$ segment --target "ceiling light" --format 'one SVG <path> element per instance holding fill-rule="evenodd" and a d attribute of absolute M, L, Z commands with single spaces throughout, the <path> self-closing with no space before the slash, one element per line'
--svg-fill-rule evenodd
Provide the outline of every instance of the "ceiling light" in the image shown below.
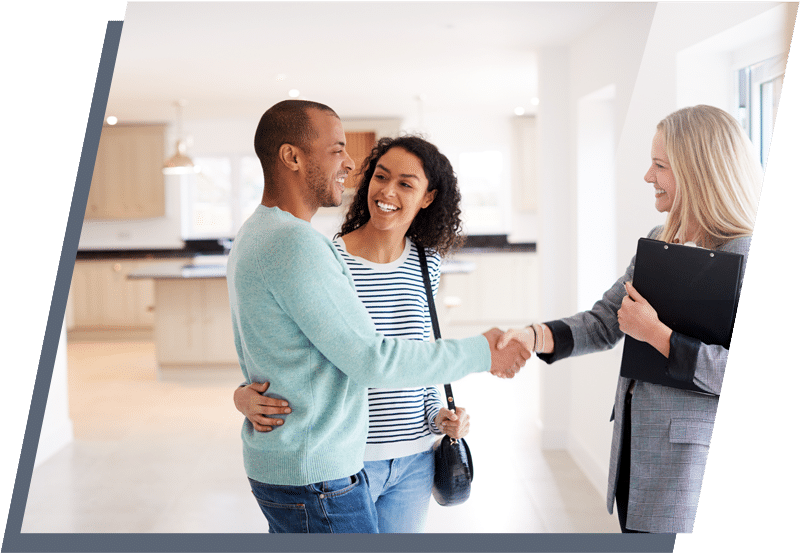
<path fill-rule="evenodd" d="M 538 106 L 539 104 L 539 98 L 535 97 L 533 99 L 532 97 L 530 101 L 532 105 Z"/>
<path fill-rule="evenodd" d="M 516 107 L 514 111 L 514 112 L 517 116 L 521 116 L 525 114 L 525 109 L 522 107 Z"/>
<path fill-rule="evenodd" d="M 109 125 L 115 125 L 118 121 L 118 119 L 114 116 L 109 116 L 106 120 L 106 121 L 108 124 Z"/>
<path fill-rule="evenodd" d="M 288 93 L 289 97 L 294 98 L 295 98 L 299 97 L 300 93 L 300 91 L 296 89 L 292 89 L 288 91 Z"/>
<path fill-rule="evenodd" d="M 193 162 L 186 153 L 186 144 L 182 134 L 182 119 L 181 108 L 186 104 L 185 100 L 180 100 L 175 103 L 177 114 L 176 122 L 177 132 L 176 150 L 174 155 L 165 161 L 162 170 L 164 174 L 178 174 L 192 172 L 196 170 Z"/>

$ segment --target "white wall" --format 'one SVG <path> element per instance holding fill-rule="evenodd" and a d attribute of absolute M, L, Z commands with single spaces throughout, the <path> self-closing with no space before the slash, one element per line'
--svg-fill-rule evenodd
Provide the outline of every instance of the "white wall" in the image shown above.
<path fill-rule="evenodd" d="M 69 413 L 67 372 L 66 339 L 65 327 L 62 326 L 61 333 L 52 375 L 47 402 L 44 415 L 34 467 L 35 467 L 73 441 L 73 426 Z"/>
<path fill-rule="evenodd" d="M 540 166 L 541 229 L 540 243 L 543 319 L 553 319 L 575 313 L 578 309 L 578 166 L 578 108 L 581 102 L 604 89 L 613 88 L 613 97 L 607 99 L 607 119 L 613 122 L 615 146 L 623 127 L 628 101 L 632 94 L 655 7 L 652 3 L 623 5 L 611 18 L 568 47 L 543 52 L 540 72 L 543 89 L 540 106 L 541 137 Z M 607 468 L 611 429 L 608 424 L 619 365 L 613 352 L 608 354 L 568 359 L 541 369 L 541 415 L 543 448 L 567 448 L 600 492 L 604 492 L 604 473 Z M 603 224 L 603 215 L 599 215 L 600 224 L 582 220 L 581 225 L 588 227 Z M 608 240 L 614 240 L 617 232 L 606 229 Z"/>
<path fill-rule="evenodd" d="M 545 320 L 573 313 L 576 283 L 574 171 L 574 157 L 570 146 L 574 143 L 573 125 L 566 93 L 570 89 L 569 50 L 565 47 L 554 47 L 541 50 L 539 72 L 540 78 L 538 128 L 539 192 L 539 208 L 537 252 L 540 256 L 541 286 L 539 304 L 542 308 L 541 318 Z M 568 402 L 571 361 L 566 359 L 555 369 L 542 366 L 540 375 L 539 418 L 541 425 L 542 446 L 546 448 L 564 448 L 569 424 Z"/>

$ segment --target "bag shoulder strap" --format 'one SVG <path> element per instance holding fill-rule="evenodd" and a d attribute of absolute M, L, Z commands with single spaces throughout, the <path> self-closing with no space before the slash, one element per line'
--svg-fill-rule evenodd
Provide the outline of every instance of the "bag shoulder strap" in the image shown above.
<path fill-rule="evenodd" d="M 440 330 L 432 290 L 425 252 L 425 250 L 420 244 L 416 244 L 422 275 L 426 290 L 428 304 L 434 336 L 435 339 L 441 339 Z M 456 407 L 453 396 L 450 383 L 444 385 L 448 409 L 455 411 Z"/>

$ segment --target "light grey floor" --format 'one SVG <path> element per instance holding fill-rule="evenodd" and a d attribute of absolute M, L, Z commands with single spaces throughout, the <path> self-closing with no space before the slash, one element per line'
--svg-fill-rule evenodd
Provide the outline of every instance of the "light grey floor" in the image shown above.
<path fill-rule="evenodd" d="M 188 369 L 157 378 L 152 342 L 71 342 L 68 349 L 69 401 L 75 441 L 34 469 L 22 532 L 137 533 L 180 532 L 266 533 L 267 525 L 249 491 L 243 469 L 239 434 L 242 418 L 232 405 L 232 391 L 242 378 L 238 369 Z M 458 533 L 619 532 L 615 517 L 606 513 L 604 498 L 589 482 L 565 451 L 540 451 L 533 421 L 536 380 L 534 372 L 525 370 L 513 380 L 499 380 L 488 375 L 471 376 L 453 385 L 456 398 L 472 415 L 469 440 L 476 467 L 471 498 L 465 505 L 447 508 L 432 503 L 426 531 Z"/>

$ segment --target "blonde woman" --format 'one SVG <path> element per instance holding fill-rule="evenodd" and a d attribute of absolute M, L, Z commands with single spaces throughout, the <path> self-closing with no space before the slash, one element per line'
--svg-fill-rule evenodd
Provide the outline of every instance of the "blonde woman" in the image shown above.
<path fill-rule="evenodd" d="M 728 350 L 673 331 L 658 319 L 658 314 L 631 285 L 635 263 L 635 256 L 625 273 L 590 310 L 566 318 L 507 331 L 499 345 L 511 338 L 521 339 L 548 365 L 561 359 L 609 349 L 627 335 L 650 344 L 668 359 L 668 374 L 676 379 L 692 383 L 710 395 L 619 377 L 613 416 L 614 422 L 607 499 L 610 514 L 615 500 L 622 532 L 691 533 L 728 354 Z M 746 260 L 755 218 L 762 173 L 751 144 L 734 118 L 718 108 L 701 105 L 675 111 L 658 124 L 652 143 L 652 164 L 643 178 L 655 188 L 655 209 L 667 213 L 666 223 L 653 229 L 648 237 L 671 243 L 691 243 L 704 248 L 743 254 Z"/>

